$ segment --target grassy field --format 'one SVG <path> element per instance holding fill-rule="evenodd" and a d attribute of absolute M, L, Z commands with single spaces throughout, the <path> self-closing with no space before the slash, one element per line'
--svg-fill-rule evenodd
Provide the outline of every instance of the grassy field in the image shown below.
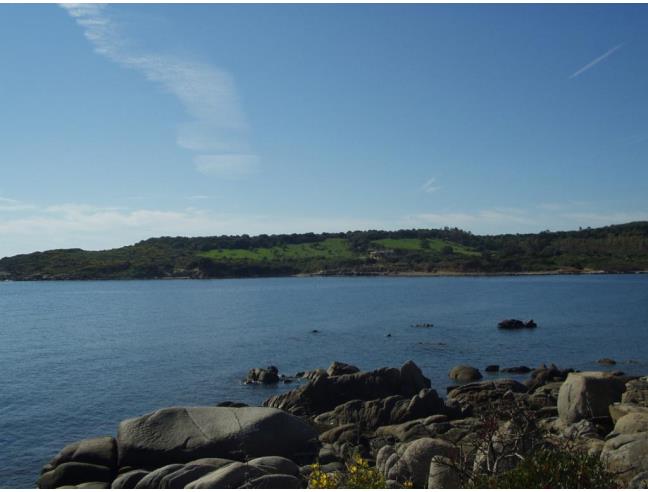
<path fill-rule="evenodd" d="M 427 250 L 432 253 L 440 253 L 446 247 L 451 247 L 454 254 L 470 256 L 480 256 L 479 252 L 459 244 L 439 239 L 431 239 L 427 240 L 415 239 L 380 239 L 372 243 L 388 249 L 412 251 L 419 251 L 423 252 Z M 428 242 L 426 249 L 424 241 Z"/>
<path fill-rule="evenodd" d="M 229 249 L 211 250 L 199 255 L 217 261 L 230 261 L 269 262 L 298 260 L 319 259 L 350 259 L 357 258 L 358 254 L 354 253 L 350 248 L 347 239 L 327 239 L 321 242 L 294 244 L 269 248 L 241 249 Z"/>

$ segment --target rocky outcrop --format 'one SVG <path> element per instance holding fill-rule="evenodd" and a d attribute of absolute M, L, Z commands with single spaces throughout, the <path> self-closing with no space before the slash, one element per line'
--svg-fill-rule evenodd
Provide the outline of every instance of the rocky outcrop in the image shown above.
<path fill-rule="evenodd" d="M 479 370 L 473 367 L 464 365 L 459 365 L 451 369 L 449 373 L 449 378 L 454 380 L 460 383 L 467 383 L 477 381 L 483 377 Z"/>
<path fill-rule="evenodd" d="M 625 389 L 625 384 L 623 380 L 604 372 L 584 372 L 582 373 L 570 373 L 560 389 L 557 403 L 560 419 L 567 424 L 571 424 L 586 419 L 610 417 L 609 407 L 612 403 L 621 401 L 621 396 Z"/>
<path fill-rule="evenodd" d="M 396 424 L 436 414 L 442 414 L 446 409 L 443 401 L 433 389 L 424 389 L 411 398 L 403 398 L 399 396 L 393 396 L 381 399 L 367 401 L 353 400 L 340 405 L 333 410 L 319 415 L 315 420 L 316 422 L 335 426 L 354 423 L 366 430 L 373 430 L 381 426 Z"/>
<path fill-rule="evenodd" d="M 549 383 L 564 381 L 569 373 L 574 372 L 574 369 L 560 369 L 552 363 L 549 367 L 544 365 L 532 371 L 530 378 L 524 383 L 528 388 L 532 392 L 541 386 L 543 386 Z"/>
<path fill-rule="evenodd" d="M 448 400 L 456 402 L 463 408 L 470 407 L 473 412 L 477 412 L 492 408 L 497 405 L 497 403 L 507 392 L 523 394 L 527 392 L 527 388 L 523 384 L 513 380 L 507 379 L 501 380 L 489 381 L 467 384 L 451 390 L 448 394 Z"/>
<path fill-rule="evenodd" d="M 264 406 L 278 408 L 297 415 L 317 415 L 332 410 L 337 406 L 352 400 L 361 400 L 365 401 L 385 398 L 396 395 L 403 397 L 411 397 L 417 394 L 420 390 L 430 388 L 430 382 L 413 362 L 409 361 L 400 368 L 384 368 L 369 372 L 360 372 L 331 377 L 323 374 L 301 387 L 287 393 L 269 398 L 264 402 Z"/>
<path fill-rule="evenodd" d="M 648 377 L 642 377 L 642 378 L 630 380 L 626 384 L 626 389 L 622 397 L 622 403 L 633 404 L 645 407 L 648 407 Z"/>

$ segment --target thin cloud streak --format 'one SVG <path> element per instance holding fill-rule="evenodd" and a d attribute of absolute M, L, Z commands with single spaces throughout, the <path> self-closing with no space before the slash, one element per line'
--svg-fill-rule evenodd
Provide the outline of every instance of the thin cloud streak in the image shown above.
<path fill-rule="evenodd" d="M 569 79 L 572 79 L 580 75 L 588 70 L 592 68 L 599 63 L 603 61 L 621 48 L 625 44 L 621 44 L 617 45 L 610 49 L 602 55 L 593 60 L 569 76 Z"/>
<path fill-rule="evenodd" d="M 428 193 L 432 193 L 437 191 L 441 189 L 441 187 L 436 183 L 436 179 L 434 178 L 430 178 L 429 180 L 425 182 L 421 189 L 423 192 Z"/>
<path fill-rule="evenodd" d="M 226 154 L 230 156 L 237 154 L 250 155 L 247 140 L 247 122 L 238 100 L 234 82 L 229 73 L 204 63 L 186 60 L 164 54 L 140 52 L 124 34 L 105 6 L 97 4 L 63 4 L 62 6 L 83 30 L 85 36 L 93 45 L 97 53 L 126 68 L 140 72 L 150 81 L 157 84 L 180 101 L 191 120 L 179 125 L 176 142 L 178 146 L 196 153 L 194 164 L 200 172 L 200 159 L 204 154 L 210 157 L 217 154 Z"/>

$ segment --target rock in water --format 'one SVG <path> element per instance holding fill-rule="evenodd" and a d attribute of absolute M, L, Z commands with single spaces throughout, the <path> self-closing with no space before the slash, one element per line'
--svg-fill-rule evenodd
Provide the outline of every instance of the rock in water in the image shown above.
<path fill-rule="evenodd" d="M 280 379 L 278 373 L 278 368 L 274 366 L 270 366 L 264 369 L 262 368 L 255 368 L 250 370 L 244 383 L 247 384 L 274 384 L 278 383 Z"/>
<path fill-rule="evenodd" d="M 461 365 L 459 366 L 455 366 L 449 373 L 450 378 L 457 381 L 461 383 L 467 383 L 476 381 L 482 379 L 482 375 L 479 370 L 473 367 Z"/>
<path fill-rule="evenodd" d="M 583 419 L 587 419 L 610 416 L 609 407 L 612 403 L 620 401 L 625 388 L 624 381 L 605 372 L 584 372 L 580 373 L 570 373 L 560 389 L 557 403 L 560 419 L 567 424 L 571 424 Z"/>
<path fill-rule="evenodd" d="M 157 467 L 173 463 L 183 463 L 205 457 L 232 458 L 245 456 L 250 458 L 273 455 L 296 459 L 314 452 L 312 446 L 317 437 L 317 432 L 304 421 L 281 410 L 257 407 L 230 408 L 226 407 L 171 407 L 144 416 L 126 420 L 120 423 L 117 440 L 118 444 L 119 466 L 146 467 Z"/>

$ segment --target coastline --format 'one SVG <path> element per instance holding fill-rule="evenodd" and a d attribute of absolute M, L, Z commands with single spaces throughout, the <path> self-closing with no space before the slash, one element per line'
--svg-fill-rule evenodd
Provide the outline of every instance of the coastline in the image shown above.
<path fill-rule="evenodd" d="M 648 274 L 648 270 L 626 271 L 587 270 L 582 271 L 564 270 L 550 270 L 546 271 L 498 272 L 458 272 L 448 271 L 426 272 L 413 271 L 391 272 L 354 272 L 334 273 L 320 272 L 283 275 L 220 276 L 216 277 L 195 276 L 176 276 L 129 278 L 77 278 L 71 277 L 41 278 L 10 278 L 0 279 L 0 282 L 44 282 L 67 281 L 131 281 L 154 280 L 219 280 L 275 278 L 306 278 L 317 277 L 321 278 L 330 277 L 348 278 L 359 277 L 401 277 L 405 278 L 426 277 L 485 277 L 562 276 L 581 276 L 630 275 L 643 275 Z"/>

